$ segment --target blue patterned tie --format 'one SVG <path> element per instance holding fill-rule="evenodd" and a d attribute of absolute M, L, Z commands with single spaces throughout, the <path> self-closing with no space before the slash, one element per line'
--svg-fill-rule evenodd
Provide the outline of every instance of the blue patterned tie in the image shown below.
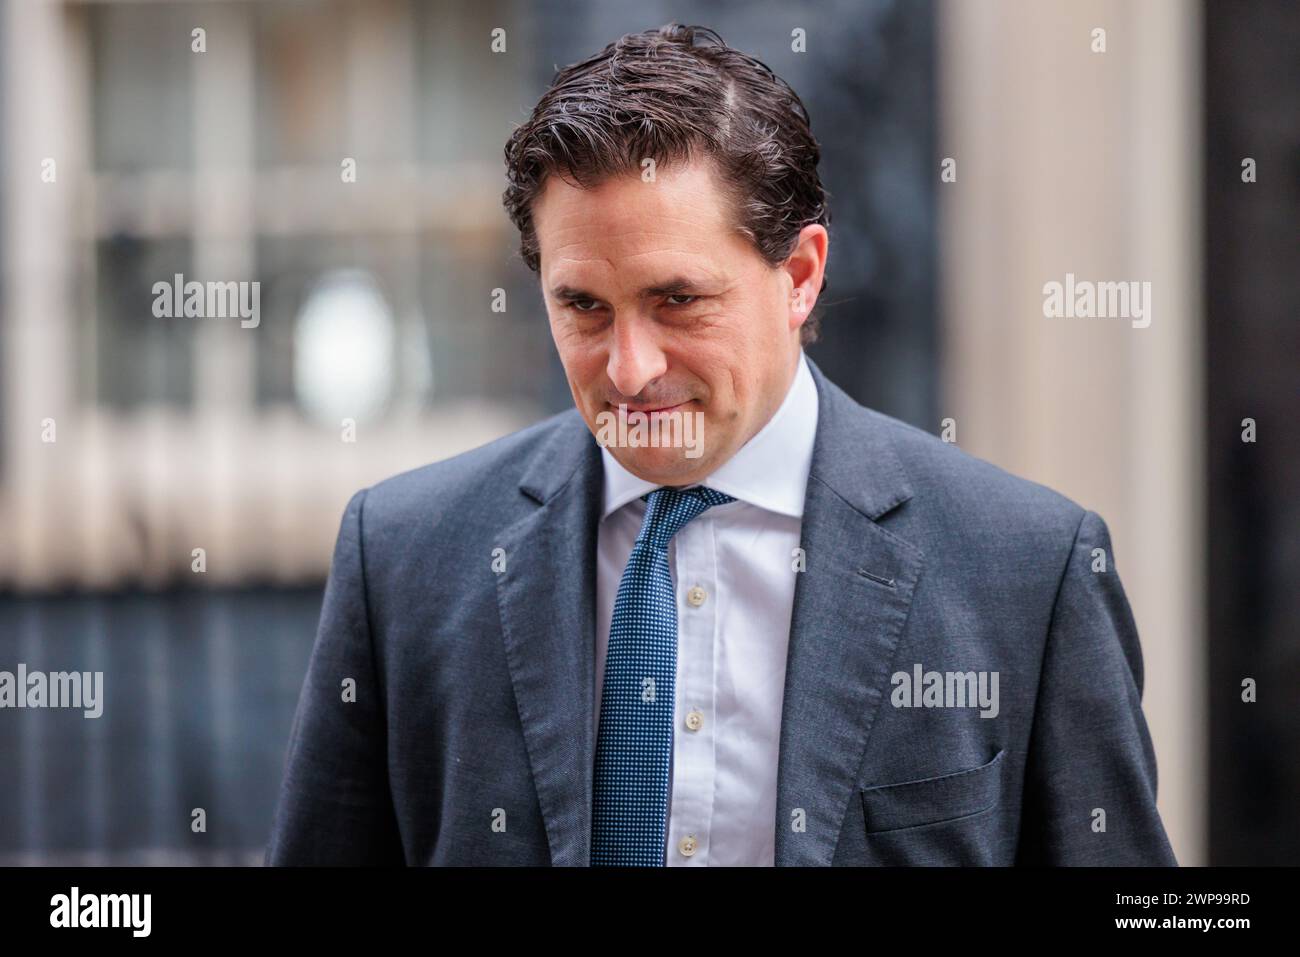
<path fill-rule="evenodd" d="M 735 500 L 730 496 L 700 485 L 684 490 L 661 488 L 648 494 L 644 520 L 619 585 L 613 611 L 603 681 L 595 761 L 591 865 L 663 866 L 666 835 L 669 775 L 672 747 L 677 641 L 676 603 L 667 550 L 672 535 L 708 508 Z"/>

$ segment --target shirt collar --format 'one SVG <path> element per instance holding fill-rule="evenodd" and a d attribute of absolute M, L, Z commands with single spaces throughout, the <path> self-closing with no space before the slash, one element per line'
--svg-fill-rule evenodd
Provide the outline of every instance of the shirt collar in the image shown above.
<path fill-rule="evenodd" d="M 795 376 L 780 407 L 759 432 L 705 480 L 704 484 L 737 499 L 770 511 L 793 517 L 802 517 L 818 417 L 818 394 L 802 350 Z M 601 447 L 604 466 L 604 496 L 602 517 L 607 516 L 622 506 L 659 487 L 634 475 L 617 462 L 608 449 Z"/>

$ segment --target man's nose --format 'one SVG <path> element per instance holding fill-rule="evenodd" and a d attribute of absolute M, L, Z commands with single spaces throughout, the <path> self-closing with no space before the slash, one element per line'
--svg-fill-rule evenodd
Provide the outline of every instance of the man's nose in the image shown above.
<path fill-rule="evenodd" d="M 637 395 L 650 383 L 664 374 L 667 367 L 666 356 L 657 341 L 653 324 L 639 316 L 619 316 L 614 319 L 613 337 L 607 367 L 607 375 L 623 397 L 631 398 Z"/>

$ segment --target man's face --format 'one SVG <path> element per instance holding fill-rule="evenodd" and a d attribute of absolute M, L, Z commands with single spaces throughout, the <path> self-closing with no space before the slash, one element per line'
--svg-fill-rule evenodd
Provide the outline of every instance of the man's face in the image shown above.
<path fill-rule="evenodd" d="M 551 329 L 578 410 L 595 436 L 626 405 L 629 425 L 637 421 L 634 412 L 650 413 L 645 425 L 653 430 L 673 416 L 702 421 L 702 434 L 695 447 L 632 447 L 611 443 L 608 450 L 629 472 L 658 485 L 685 486 L 703 481 L 767 423 L 786 395 L 798 360 L 801 328 L 820 289 L 828 241 L 823 226 L 806 226 L 795 251 L 785 265 L 773 269 L 735 229 L 732 210 L 714 182 L 711 163 L 659 169 L 653 183 L 634 175 L 612 178 L 591 189 L 579 189 L 551 175 L 534 204 L 533 217 L 540 250 L 540 278 Z"/>

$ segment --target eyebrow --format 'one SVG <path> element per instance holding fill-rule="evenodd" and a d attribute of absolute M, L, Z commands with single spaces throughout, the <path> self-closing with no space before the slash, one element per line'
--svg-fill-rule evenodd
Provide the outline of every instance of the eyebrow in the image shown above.
<path fill-rule="evenodd" d="M 646 287 L 639 291 L 639 297 L 646 298 L 699 293 L 703 290 L 709 290 L 716 284 L 711 280 L 694 280 L 678 276 L 661 283 Z M 577 287 L 562 284 L 551 288 L 552 296 L 557 299 L 570 301 L 585 299 L 599 300 L 599 296 Z"/>

